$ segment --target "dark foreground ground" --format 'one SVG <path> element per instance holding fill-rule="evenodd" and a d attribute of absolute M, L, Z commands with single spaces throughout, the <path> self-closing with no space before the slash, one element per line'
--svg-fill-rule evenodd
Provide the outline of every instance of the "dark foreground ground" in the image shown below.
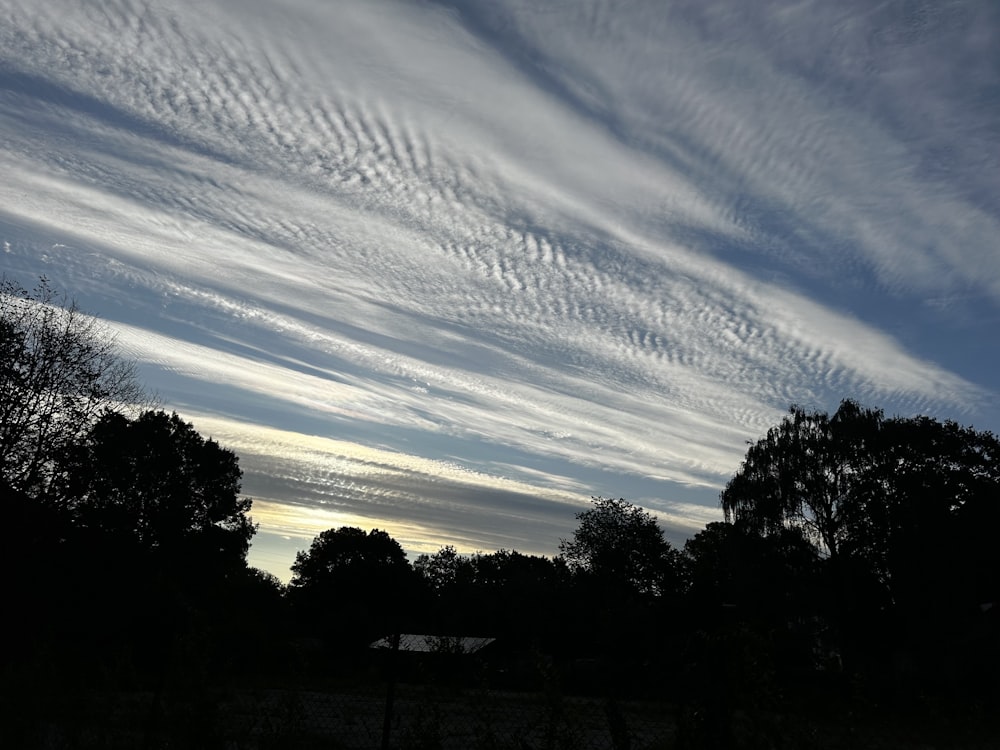
<path fill-rule="evenodd" d="M 623 700 L 542 692 L 519 692 L 468 688 L 454 689 L 396 684 L 390 703 L 387 684 L 370 683 L 308 690 L 270 689 L 234 690 L 195 689 L 183 694 L 140 692 L 23 696 L 5 706 L 5 748 L 217 748 L 227 750 L 297 749 L 362 750 L 390 747 L 400 750 L 663 750 L 674 748 L 791 748 L 900 750 L 942 748 L 993 750 L 1000 747 L 1000 722 L 989 707 L 938 702 L 900 708 L 819 705 L 788 710 L 792 701 L 763 710 L 705 708 L 662 701 Z"/>

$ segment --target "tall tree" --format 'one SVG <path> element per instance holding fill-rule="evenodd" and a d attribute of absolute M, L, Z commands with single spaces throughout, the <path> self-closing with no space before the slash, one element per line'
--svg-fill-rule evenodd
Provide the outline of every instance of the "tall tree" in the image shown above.
<path fill-rule="evenodd" d="M 882 448 L 880 436 L 883 416 L 881 411 L 862 407 L 854 401 L 845 399 L 832 417 L 822 412 L 809 412 L 799 407 L 792 407 L 788 415 L 762 438 L 750 446 L 741 467 L 722 492 L 721 499 L 727 520 L 737 522 L 758 533 L 771 534 L 788 527 L 797 527 L 826 555 L 836 557 L 850 534 L 850 521 L 858 518 L 851 510 L 862 503 L 861 493 L 874 490 L 870 482 L 872 467 L 879 464 Z"/>
<path fill-rule="evenodd" d="M 35 497 L 47 497 L 60 460 L 74 444 L 78 444 L 104 412 L 143 400 L 142 390 L 137 381 L 133 365 L 118 354 L 113 335 L 103 325 L 80 311 L 75 304 L 56 294 L 44 277 L 33 291 L 27 290 L 5 277 L 0 282 L 0 470 L 7 485 Z"/>
<path fill-rule="evenodd" d="M 1000 600 L 1000 556 L 993 538 L 1000 515 L 1000 442 L 994 434 L 926 417 L 883 417 L 882 412 L 845 400 L 833 417 L 796 408 L 749 449 L 743 465 L 720 496 L 727 518 L 748 533 L 771 538 L 792 529 L 804 532 L 827 564 L 823 568 L 829 584 L 831 610 L 854 644 L 850 648 L 870 663 L 890 640 L 899 639 L 892 622 L 901 622 L 925 644 L 950 629 L 966 627 L 962 620 L 980 604 Z M 883 630 L 880 641 L 873 636 L 880 626 Z"/>

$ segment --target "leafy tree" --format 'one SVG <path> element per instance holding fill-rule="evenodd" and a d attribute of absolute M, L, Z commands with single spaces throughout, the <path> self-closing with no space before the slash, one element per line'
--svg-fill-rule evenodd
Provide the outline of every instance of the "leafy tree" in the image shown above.
<path fill-rule="evenodd" d="M 949 601 L 952 610 L 962 603 L 1000 601 L 1000 556 L 993 538 L 1000 516 L 1000 442 L 995 435 L 951 422 L 920 417 L 888 420 L 885 426 L 885 461 L 871 483 L 881 489 L 859 510 L 866 523 L 856 523 L 852 550 L 875 570 L 898 603 L 923 601 L 940 606 Z M 928 549 L 938 549 L 939 555 L 928 555 Z"/>
<path fill-rule="evenodd" d="M 14 590 L 15 610 L 31 614 L 21 618 L 32 631 L 23 635 L 24 669 L 32 669 L 33 660 L 50 664 L 52 681 L 88 680 L 88 685 L 114 687 L 133 679 L 149 685 L 160 684 L 168 673 L 175 679 L 201 680 L 207 671 L 239 660 L 233 657 L 237 631 L 226 620 L 240 603 L 239 588 L 247 573 L 245 556 L 254 527 L 247 515 L 251 501 L 238 495 L 240 474 L 235 455 L 202 436 L 176 415 L 147 411 L 134 419 L 107 411 L 65 458 L 53 490 L 68 501 L 57 510 L 19 492 L 15 520 L 28 543 L 18 544 L 18 588 Z M 41 526 L 47 516 L 57 519 L 56 527 Z"/>
<path fill-rule="evenodd" d="M 308 625 L 326 634 L 341 639 L 343 645 L 349 648 L 362 646 L 373 638 L 401 628 L 402 618 L 410 616 L 417 581 L 403 549 L 387 532 L 377 529 L 366 532 L 358 527 L 344 527 L 324 531 L 313 540 L 308 550 L 298 552 L 292 566 L 293 576 L 289 585 L 289 593 Z"/>
<path fill-rule="evenodd" d="M 740 469 L 723 490 L 721 498 L 727 521 L 735 521 L 760 534 L 772 534 L 789 527 L 799 528 L 825 554 L 836 557 L 850 532 L 849 521 L 858 517 L 851 511 L 862 503 L 860 494 L 873 489 L 866 480 L 873 465 L 878 463 L 881 449 L 880 436 L 882 412 L 863 408 L 853 401 L 845 400 L 833 417 L 821 412 L 809 412 L 794 406 L 783 420 L 749 448 Z"/>
<path fill-rule="evenodd" d="M 815 549 L 794 527 L 766 536 L 757 535 L 736 524 L 713 522 L 685 543 L 683 550 L 687 601 L 691 607 L 692 621 L 708 632 L 719 632 L 738 624 L 746 633 L 755 632 L 760 638 L 758 645 L 768 644 L 769 659 L 778 667 L 808 672 L 816 666 L 814 651 L 821 646 L 826 625 L 822 617 L 826 600 L 825 581 L 821 570 L 822 562 Z"/>
<path fill-rule="evenodd" d="M 62 457 L 82 439 L 105 411 L 144 400 L 132 364 L 119 356 L 113 336 L 99 322 L 81 312 L 74 303 L 58 296 L 43 277 L 36 288 L 30 292 L 7 278 L 0 280 L 0 469 L 7 485 L 36 497 L 47 497 Z"/>
<path fill-rule="evenodd" d="M 473 567 L 468 557 L 460 555 L 452 545 L 445 545 L 433 554 L 420 554 L 414 562 L 414 569 L 427 586 L 434 592 L 438 594 L 452 591 L 463 583 L 471 580 L 473 576 Z"/>
<path fill-rule="evenodd" d="M 355 586 L 370 587 L 380 582 L 392 581 L 408 574 L 410 567 L 402 547 L 385 531 L 374 529 L 367 533 L 358 527 L 344 527 L 324 531 L 313 540 L 308 551 L 299 551 L 291 568 L 294 574 L 289 586 L 298 589 L 305 589 L 330 586 Z"/>
<path fill-rule="evenodd" d="M 894 649 L 909 649 L 911 663 L 917 664 L 930 685 L 940 664 L 957 659 L 941 652 L 941 643 L 975 642 L 980 603 L 1000 600 L 1000 555 L 992 538 L 1000 518 L 1000 443 L 993 434 L 925 417 L 885 419 L 882 413 L 845 400 L 833 416 L 794 408 L 787 417 L 747 451 L 746 460 L 720 496 L 727 517 L 741 532 L 767 540 L 795 530 L 806 535 L 823 561 L 814 589 L 826 591 L 825 613 L 837 631 L 843 660 L 854 670 L 872 675 L 889 670 L 882 660 Z"/>
<path fill-rule="evenodd" d="M 526 595 L 533 591 L 550 590 L 564 582 L 566 569 L 564 561 L 556 561 L 544 556 L 528 555 L 512 550 L 502 549 L 490 554 L 477 553 L 469 559 L 473 579 L 477 584 L 487 588 L 512 590 L 518 595 Z"/>
<path fill-rule="evenodd" d="M 675 589 L 678 560 L 677 553 L 665 538 L 655 518 L 650 513 L 622 499 L 595 497 L 591 508 L 576 515 L 579 524 L 571 540 L 561 540 L 559 548 L 563 558 L 575 574 L 583 574 L 606 587 L 640 595 L 659 595 Z"/>
<path fill-rule="evenodd" d="M 413 566 L 432 594 L 429 610 L 433 617 L 428 625 L 441 632 L 482 633 L 509 638 L 531 635 L 542 637 L 558 630 L 563 619 L 569 576 L 565 562 L 542 556 L 526 555 L 509 549 L 486 554 L 459 555 L 451 545 L 441 548 L 436 554 L 419 556 Z"/>
<path fill-rule="evenodd" d="M 80 528 L 131 544 L 135 548 L 169 554 L 189 564 L 244 567 L 250 541 L 256 529 L 248 515 L 253 501 L 240 495 L 242 473 L 234 453 L 205 438 L 176 414 L 149 410 L 132 419 L 116 412 L 105 412 L 78 447 L 70 452 L 73 458 L 67 477 L 65 494 L 72 499 L 72 512 Z"/>
<path fill-rule="evenodd" d="M 176 415 L 140 410 L 145 400 L 131 364 L 119 357 L 110 331 L 54 293 L 45 279 L 31 292 L 6 279 L 0 282 L 0 495 L 6 503 L 12 543 L 5 546 L 3 558 L 19 571 L 7 601 L 18 613 L 20 653 L 12 672 L 40 673 L 48 684 L 114 684 L 117 679 L 157 680 L 177 665 L 179 652 L 189 654 L 193 675 L 233 645 L 223 624 L 240 583 L 247 575 L 246 552 L 255 528 L 247 514 L 252 501 L 240 496 L 240 472 L 235 454 L 204 438 Z"/>
<path fill-rule="evenodd" d="M 493 554 L 476 554 L 470 559 L 482 621 L 481 631 L 523 642 L 539 638 L 551 651 L 559 640 L 568 634 L 570 579 L 568 567 L 564 561 L 543 556 L 527 555 L 511 550 L 499 550 Z"/>
<path fill-rule="evenodd" d="M 769 535 L 791 528 L 800 529 L 822 554 L 834 558 L 842 556 L 862 561 L 887 589 L 926 552 L 928 545 L 937 546 L 962 524 L 961 535 L 974 535 L 974 524 L 963 523 L 963 518 L 990 517 L 1000 485 L 1000 441 L 992 434 L 925 417 L 885 419 L 882 412 L 846 399 L 833 416 L 793 407 L 782 422 L 749 448 L 742 466 L 720 495 L 727 519 L 756 534 Z"/>

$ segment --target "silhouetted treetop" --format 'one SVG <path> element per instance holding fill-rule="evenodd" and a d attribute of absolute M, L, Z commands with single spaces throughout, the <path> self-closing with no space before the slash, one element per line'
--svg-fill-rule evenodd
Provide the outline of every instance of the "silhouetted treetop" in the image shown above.
<path fill-rule="evenodd" d="M 0 468 L 7 484 L 38 498 L 49 494 L 53 477 L 58 473 L 58 461 L 85 436 L 103 412 L 145 400 L 131 363 L 119 356 L 113 335 L 99 322 L 81 312 L 74 303 L 58 296 L 43 277 L 36 288 L 30 292 L 7 278 L 0 280 Z"/>
<path fill-rule="evenodd" d="M 787 526 L 798 527 L 826 553 L 835 556 L 848 533 L 849 508 L 863 489 L 861 481 L 881 450 L 879 441 L 883 417 L 881 411 L 861 408 L 856 402 L 845 400 L 833 417 L 794 406 L 783 420 L 749 448 L 740 469 L 722 492 L 721 499 L 727 520 L 735 520 L 761 533 L 772 533 Z"/>
<path fill-rule="evenodd" d="M 399 632 L 413 615 L 413 602 L 418 592 L 417 579 L 401 546 L 387 532 L 377 529 L 366 532 L 360 528 L 347 526 L 324 531 L 313 539 L 308 550 L 298 552 L 292 567 L 293 574 L 288 591 L 290 599 L 303 622 L 322 636 L 337 641 L 340 647 L 358 647 L 390 632 Z"/>
<path fill-rule="evenodd" d="M 595 497 L 591 508 L 577 514 L 578 526 L 571 540 L 561 540 L 559 547 L 562 556 L 575 574 L 583 574 L 605 585 L 644 595 L 660 594 L 673 587 L 678 561 L 677 553 L 663 536 L 663 532 L 652 514 L 622 499 Z"/>
<path fill-rule="evenodd" d="M 321 587 L 332 585 L 355 587 L 365 580 L 371 583 L 393 579 L 410 569 L 404 550 L 387 532 L 377 529 L 366 532 L 358 527 L 345 527 L 323 531 L 313 540 L 308 550 L 298 552 L 291 568 L 294 575 L 290 582 L 291 587 L 300 589 Z"/>
<path fill-rule="evenodd" d="M 255 529 L 248 515 L 252 501 L 240 495 L 242 473 L 234 453 L 203 437 L 176 414 L 147 410 L 134 419 L 112 412 L 105 413 L 73 453 L 73 461 L 68 474 L 68 495 L 75 497 L 73 513 L 82 527 L 122 539 L 127 538 L 140 548 L 195 552 L 203 564 L 225 561 L 242 565 Z"/>
<path fill-rule="evenodd" d="M 454 589 L 459 586 L 470 583 L 473 578 L 473 567 L 468 557 L 460 555 L 453 545 L 445 545 L 433 554 L 420 554 L 414 562 L 414 569 L 429 588 L 433 591 L 438 593 Z"/>
<path fill-rule="evenodd" d="M 977 528 L 997 528 L 990 522 L 1000 514 L 1000 444 L 994 434 L 924 417 L 886 419 L 880 410 L 864 408 L 846 399 L 832 416 L 793 407 L 782 421 L 748 449 L 744 463 L 720 495 L 726 518 L 752 533 L 769 536 L 790 528 L 802 531 L 823 557 L 849 559 L 853 570 L 864 570 L 882 584 L 889 602 L 903 595 L 918 597 L 920 588 L 942 578 L 942 572 L 975 553 L 980 559 L 996 546 L 983 537 Z M 997 595 L 997 575 L 985 572 L 993 564 L 966 562 L 966 580 L 986 580 L 980 595 Z M 933 549 L 949 549 L 948 560 L 928 552 Z"/>

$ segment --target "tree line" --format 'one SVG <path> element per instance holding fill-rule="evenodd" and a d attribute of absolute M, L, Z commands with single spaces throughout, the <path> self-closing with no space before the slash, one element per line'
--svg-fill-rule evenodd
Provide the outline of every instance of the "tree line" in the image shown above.
<path fill-rule="evenodd" d="M 6 595 L 16 652 L 4 664 L 4 700 L 17 706 L 31 686 L 51 683 L 150 689 L 196 681 L 320 681 L 356 674 L 367 663 L 369 642 L 389 634 L 407 632 L 495 636 L 511 649 L 503 677 L 510 687 L 536 687 L 552 674 L 538 665 L 558 665 L 566 689 L 658 694 L 690 706 L 688 730 L 707 744 L 725 745 L 734 710 L 761 710 L 782 700 L 915 701 L 956 694 L 974 703 L 996 699 L 995 676 L 1000 665 L 1000 442 L 992 433 L 924 416 L 899 418 L 845 399 L 833 415 L 797 407 L 747 449 L 745 460 L 719 496 L 726 521 L 710 524 L 678 548 L 668 542 L 653 515 L 623 499 L 597 497 L 576 516 L 576 528 L 551 558 L 504 550 L 463 555 L 449 545 L 411 561 L 386 531 L 344 527 L 324 531 L 296 556 L 289 585 L 246 564 L 254 531 L 250 499 L 241 495 L 239 459 L 175 414 L 156 409 L 107 329 L 54 291 L 44 279 L 30 291 L 5 278 L 0 287 L 0 486 L 7 522 L 3 559 L 10 583 Z"/>

